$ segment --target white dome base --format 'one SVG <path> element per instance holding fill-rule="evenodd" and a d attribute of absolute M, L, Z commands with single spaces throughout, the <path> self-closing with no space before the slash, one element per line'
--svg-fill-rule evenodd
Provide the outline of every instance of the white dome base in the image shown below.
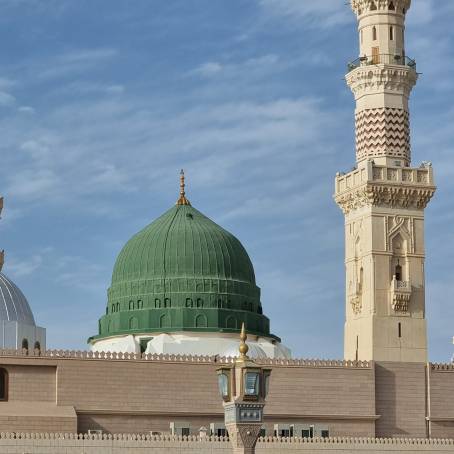
<path fill-rule="evenodd" d="M 179 333 L 158 333 L 137 335 L 115 336 L 93 341 L 90 347 L 92 351 L 104 351 L 130 353 L 140 353 L 145 347 L 145 353 L 154 354 L 201 355 L 228 357 L 238 356 L 239 338 L 238 334 L 212 333 L 200 333 L 183 332 Z M 287 347 L 271 338 L 248 335 L 249 357 L 254 358 L 268 358 L 273 359 L 278 358 L 287 359 L 291 358 L 291 352 Z"/>

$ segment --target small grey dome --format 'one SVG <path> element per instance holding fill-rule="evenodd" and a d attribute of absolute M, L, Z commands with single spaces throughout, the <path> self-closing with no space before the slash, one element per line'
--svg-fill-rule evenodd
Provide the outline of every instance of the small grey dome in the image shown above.
<path fill-rule="evenodd" d="M 35 322 L 32 312 L 27 300 L 21 290 L 8 278 L 4 274 L 0 272 L 0 321 L 15 321 L 34 326 Z"/>

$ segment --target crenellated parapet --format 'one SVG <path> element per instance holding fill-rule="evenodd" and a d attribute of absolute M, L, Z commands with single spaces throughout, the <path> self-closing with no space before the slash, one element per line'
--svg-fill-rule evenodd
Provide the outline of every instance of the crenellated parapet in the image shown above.
<path fill-rule="evenodd" d="M 357 16 L 360 16 L 372 12 L 382 11 L 391 12 L 395 12 L 396 14 L 405 15 L 411 5 L 411 0 L 351 0 L 351 5 L 352 9 Z"/>
<path fill-rule="evenodd" d="M 44 359 L 67 360 L 75 359 L 80 360 L 128 361 L 142 361 L 176 363 L 190 363 L 211 364 L 215 365 L 224 364 L 234 364 L 235 357 L 202 356 L 197 355 L 151 354 L 126 353 L 71 350 L 49 350 L 43 351 L 39 350 L 11 349 L 0 349 L 0 357 L 16 357 L 35 359 Z M 255 360 L 260 365 L 290 367 L 333 368 L 351 368 L 368 369 L 372 368 L 372 364 L 366 361 L 327 360 L 323 359 L 279 359 L 264 358 Z"/>
<path fill-rule="evenodd" d="M 418 168 L 400 167 L 392 167 L 381 165 L 377 165 L 371 160 L 366 164 L 346 174 L 338 174 L 336 178 L 336 185 L 335 200 L 345 214 L 365 206 L 378 206 L 394 208 L 400 208 L 421 210 L 425 208 L 435 193 L 435 187 L 432 167 L 428 162 Z"/>

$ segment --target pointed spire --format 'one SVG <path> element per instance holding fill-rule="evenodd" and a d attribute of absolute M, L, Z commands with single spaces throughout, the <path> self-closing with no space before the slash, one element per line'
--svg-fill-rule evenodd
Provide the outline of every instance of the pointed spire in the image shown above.
<path fill-rule="evenodd" d="M 246 342 L 247 338 L 247 335 L 244 322 L 243 321 L 240 337 L 241 342 L 240 343 L 239 349 L 240 355 L 240 359 L 244 360 L 248 358 L 247 354 L 249 350 L 249 348 Z"/>
<path fill-rule="evenodd" d="M 185 193 L 185 174 L 183 168 L 180 173 L 180 196 L 176 204 L 179 205 L 186 205 L 190 206 L 191 205 L 188 199 L 186 198 Z"/>

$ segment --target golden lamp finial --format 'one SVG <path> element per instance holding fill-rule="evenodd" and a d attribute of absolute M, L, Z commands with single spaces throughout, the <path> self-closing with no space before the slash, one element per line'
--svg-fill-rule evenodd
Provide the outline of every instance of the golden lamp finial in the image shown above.
<path fill-rule="evenodd" d="M 247 352 L 248 354 L 249 348 L 247 344 L 246 345 L 247 336 L 244 322 L 243 321 L 240 337 L 241 342 L 239 347 L 240 357 L 243 360 L 248 359 Z"/>
<path fill-rule="evenodd" d="M 176 204 L 179 205 L 186 205 L 190 206 L 191 205 L 188 199 L 186 198 L 185 193 L 185 174 L 183 168 L 180 173 L 180 196 Z"/>

